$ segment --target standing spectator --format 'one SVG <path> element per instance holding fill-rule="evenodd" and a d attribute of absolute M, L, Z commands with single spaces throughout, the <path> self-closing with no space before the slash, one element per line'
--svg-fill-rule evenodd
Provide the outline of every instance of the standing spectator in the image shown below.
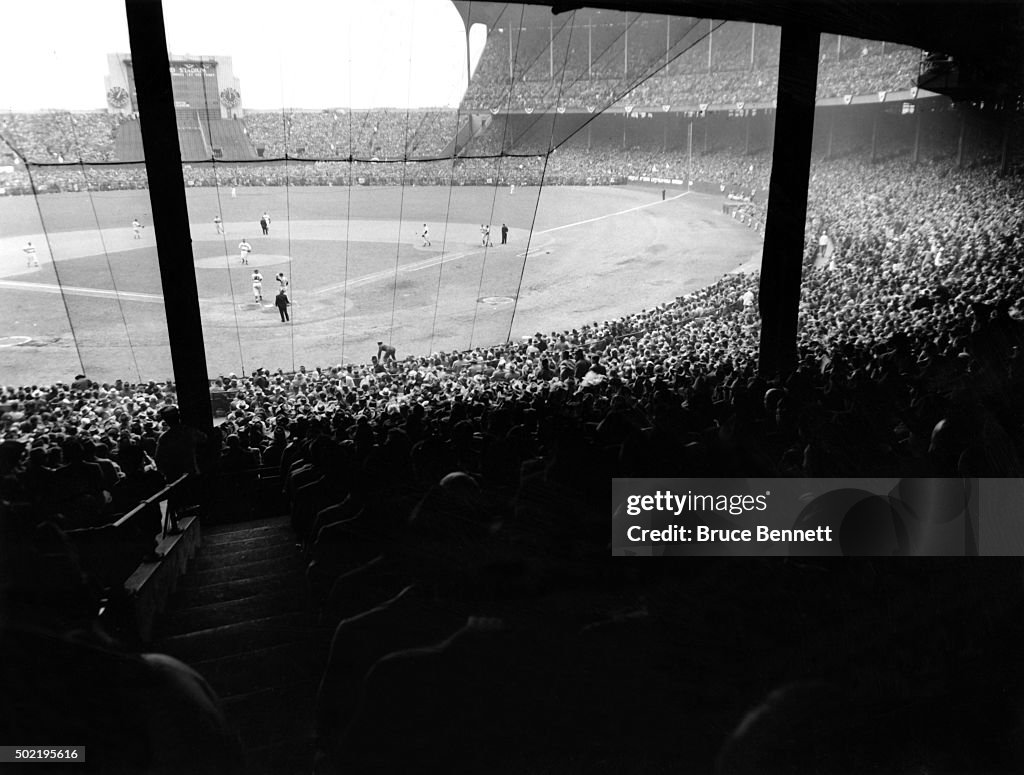
<path fill-rule="evenodd" d="M 175 406 L 169 406 L 160 411 L 160 415 L 167 428 L 157 441 L 155 460 L 158 470 L 169 484 L 184 475 L 191 477 L 171 496 L 168 513 L 172 521 L 171 534 L 180 532 L 177 523 L 177 516 L 181 509 L 192 504 L 193 481 L 198 472 L 196 455 L 197 447 L 207 439 L 204 433 L 181 422 L 179 409 Z"/>
<path fill-rule="evenodd" d="M 501 227 L 501 244 L 503 245 L 507 244 L 507 238 L 509 229 L 508 229 L 507 225 L 503 223 Z"/>
<path fill-rule="evenodd" d="M 741 301 L 744 314 L 747 318 L 753 316 L 755 297 L 754 291 L 749 287 L 741 297 Z"/>
<path fill-rule="evenodd" d="M 157 468 L 167 481 L 171 482 L 183 475 L 189 474 L 193 475 L 198 473 L 196 458 L 196 448 L 205 439 L 205 435 L 196 429 L 185 425 L 181 421 L 178 406 L 167 406 L 159 413 L 167 428 L 160 436 L 157 442 L 155 460 Z"/>

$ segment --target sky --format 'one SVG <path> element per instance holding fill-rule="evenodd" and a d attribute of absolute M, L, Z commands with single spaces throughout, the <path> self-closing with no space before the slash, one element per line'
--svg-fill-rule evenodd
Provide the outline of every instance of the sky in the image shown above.
<path fill-rule="evenodd" d="M 163 0 L 168 46 L 173 55 L 230 55 L 246 109 L 349 107 L 436 107 L 457 105 L 466 87 L 466 40 L 462 20 L 448 0 Z M 85 110 L 105 107 L 104 77 L 107 73 L 106 54 L 130 52 L 123 0 L 35 0 L 31 2 L 9 2 L 4 11 L 4 27 L 17 33 L 6 36 L 0 51 L 0 112 L 48 109 Z M 483 29 L 477 28 L 471 34 L 471 63 L 475 66 L 483 44 Z"/>

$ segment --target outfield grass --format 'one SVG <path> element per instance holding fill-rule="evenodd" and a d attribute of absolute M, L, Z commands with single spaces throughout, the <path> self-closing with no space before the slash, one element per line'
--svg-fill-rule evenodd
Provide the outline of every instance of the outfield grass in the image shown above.
<path fill-rule="evenodd" d="M 540 331 L 560 330 L 648 308 L 705 285 L 760 256 L 759 236 L 721 214 L 719 198 L 692 194 L 662 202 L 660 190 L 636 187 L 516 189 L 472 187 L 241 188 L 233 199 L 226 188 L 187 190 L 208 368 L 211 374 L 367 361 L 381 339 L 396 345 L 399 356 L 494 344 Z M 82 369 L 94 379 L 169 379 L 171 372 L 148 191 L 125 191 L 2 198 L 0 206 L 0 373 L 6 383 L 36 383 L 68 378 Z M 272 303 L 278 270 L 290 276 L 293 323 L 282 324 Z M 42 267 L 27 271 L 21 248 L 29 238 L 38 246 Z M 264 308 L 253 304 L 250 274 L 255 267 L 264 275 Z M 243 236 L 255 247 L 248 268 L 239 263 L 237 245 Z M 479 224 L 491 222 L 494 247 L 481 248 Z M 264 210 L 272 214 L 271 236 L 262 237 L 257 220 Z M 218 236 L 211 219 L 220 208 L 228 235 Z M 424 248 L 418 235 L 426 221 L 433 245 Z M 131 218 L 146 225 L 139 240 L 132 239 Z M 510 226 L 509 245 L 500 246 L 500 223 Z"/>

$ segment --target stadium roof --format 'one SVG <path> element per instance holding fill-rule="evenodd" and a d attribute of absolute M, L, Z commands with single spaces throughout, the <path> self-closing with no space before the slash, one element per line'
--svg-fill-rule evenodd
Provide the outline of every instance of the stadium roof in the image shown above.
<path fill-rule="evenodd" d="M 548 22 L 552 8 L 557 14 L 581 8 L 612 9 L 690 17 L 747 21 L 781 26 L 786 23 L 803 22 L 820 31 L 867 39 L 884 40 L 951 55 L 984 69 L 990 78 L 1024 85 L 1024 59 L 1021 55 L 1024 39 L 1024 4 L 1017 0 L 955 0 L 944 2 L 929 0 L 747 0 L 563 0 L 556 2 L 525 0 L 524 4 L 536 7 L 536 16 L 531 13 L 526 17 L 530 23 Z M 508 9 L 507 3 L 453 1 L 467 25 L 479 22 L 489 25 Z"/>

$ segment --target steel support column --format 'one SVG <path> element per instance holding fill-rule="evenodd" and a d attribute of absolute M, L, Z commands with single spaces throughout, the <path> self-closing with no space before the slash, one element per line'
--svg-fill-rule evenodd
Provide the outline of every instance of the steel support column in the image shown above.
<path fill-rule="evenodd" d="M 797 322 L 800 293 L 809 172 L 813 131 L 819 43 L 819 31 L 797 24 L 783 26 L 779 67 L 778 107 L 775 118 L 772 168 L 760 283 L 759 306 L 761 321 L 759 369 L 763 376 L 785 375 L 795 367 Z"/>
<path fill-rule="evenodd" d="M 160 0 L 126 0 L 130 44 L 153 221 L 177 398 L 183 422 L 197 428 L 212 427 L 212 412 L 202 326 L 180 153 L 162 6 Z"/>

